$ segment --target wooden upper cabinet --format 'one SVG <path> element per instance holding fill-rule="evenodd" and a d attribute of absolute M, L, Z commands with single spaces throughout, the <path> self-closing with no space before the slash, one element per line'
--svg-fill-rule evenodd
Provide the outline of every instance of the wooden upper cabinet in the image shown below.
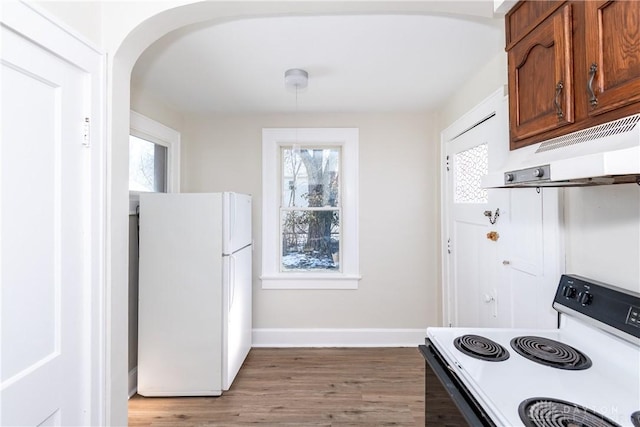
<path fill-rule="evenodd" d="M 505 16 L 508 68 L 510 127 L 510 148 L 515 149 L 634 114 L 640 113 L 640 0 L 605 1 L 601 0 L 577 1 L 521 0 Z"/>
<path fill-rule="evenodd" d="M 640 101 L 640 1 L 587 1 L 585 7 L 586 61 L 584 65 L 588 73 L 587 86 L 588 100 L 589 104 L 588 111 L 589 115 L 596 115 L 613 110 L 632 103 Z"/>
<path fill-rule="evenodd" d="M 518 148 L 518 141 L 531 136 L 564 126 L 574 121 L 573 72 L 572 12 L 571 5 L 565 5 L 515 44 L 508 52 L 509 74 L 509 100 L 512 148 Z"/>

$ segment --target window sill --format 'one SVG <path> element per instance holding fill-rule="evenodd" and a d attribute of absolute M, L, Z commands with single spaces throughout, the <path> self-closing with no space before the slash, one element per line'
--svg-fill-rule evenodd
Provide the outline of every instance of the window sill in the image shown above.
<path fill-rule="evenodd" d="M 279 289 L 316 290 L 320 289 L 325 290 L 354 290 L 358 289 L 358 283 L 361 278 L 361 275 L 349 275 L 341 274 L 337 275 L 329 274 L 300 274 L 293 273 L 289 274 L 284 274 L 268 276 L 261 276 L 262 284 L 262 289 Z"/>

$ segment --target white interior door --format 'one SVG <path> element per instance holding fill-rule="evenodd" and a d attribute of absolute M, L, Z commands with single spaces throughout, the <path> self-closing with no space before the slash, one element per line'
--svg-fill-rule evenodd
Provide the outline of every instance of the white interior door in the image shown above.
<path fill-rule="evenodd" d="M 29 425 L 88 425 L 92 423 L 91 412 L 92 407 L 91 364 L 90 322 L 92 273 L 89 220 L 90 151 L 83 146 L 83 126 L 89 107 L 91 84 L 89 74 L 2 24 L 1 78 L 2 96 L 0 162 L 0 265 L 1 304 L 0 424 L 6 426 Z"/>

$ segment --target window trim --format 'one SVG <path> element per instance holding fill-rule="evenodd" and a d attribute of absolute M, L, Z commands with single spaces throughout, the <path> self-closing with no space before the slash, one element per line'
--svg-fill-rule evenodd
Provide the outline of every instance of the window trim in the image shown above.
<path fill-rule="evenodd" d="M 180 192 L 180 161 L 181 133 L 137 112 L 130 110 L 130 135 L 149 141 L 167 148 L 166 192 Z M 139 201 L 140 191 L 129 191 L 129 214 L 135 214 Z"/>
<path fill-rule="evenodd" d="M 262 175 L 263 181 L 262 222 L 262 271 L 261 280 L 263 289 L 357 289 L 360 278 L 359 265 L 359 237 L 358 214 L 359 202 L 358 179 L 359 175 L 358 160 L 358 148 L 359 130 L 355 128 L 264 128 L 262 134 Z M 291 145 L 327 147 L 341 147 L 342 211 L 341 272 L 281 272 L 279 263 L 280 237 L 280 223 L 279 218 L 280 198 L 281 158 L 280 153 L 281 147 Z"/>

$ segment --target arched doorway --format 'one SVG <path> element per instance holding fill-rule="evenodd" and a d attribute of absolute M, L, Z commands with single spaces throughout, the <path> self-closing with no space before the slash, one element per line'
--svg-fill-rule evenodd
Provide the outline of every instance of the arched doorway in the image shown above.
<path fill-rule="evenodd" d="M 466 15 L 481 14 L 469 8 L 474 5 L 439 2 L 417 2 L 409 3 L 344 1 L 340 2 L 267 2 L 247 3 L 239 2 L 194 2 L 175 7 L 155 3 L 143 6 L 135 11 L 136 17 L 129 20 L 129 26 L 123 24 L 112 36 L 113 56 L 109 65 L 111 95 L 110 120 L 111 143 L 108 186 L 109 192 L 109 216 L 107 268 L 108 285 L 107 306 L 107 355 L 108 425 L 126 425 L 127 365 L 127 267 L 128 191 L 127 193 L 130 75 L 138 57 L 154 42 L 169 32 L 191 24 L 206 22 L 212 25 L 223 22 L 265 16 L 348 14 L 460 14 L 463 9 Z"/>

